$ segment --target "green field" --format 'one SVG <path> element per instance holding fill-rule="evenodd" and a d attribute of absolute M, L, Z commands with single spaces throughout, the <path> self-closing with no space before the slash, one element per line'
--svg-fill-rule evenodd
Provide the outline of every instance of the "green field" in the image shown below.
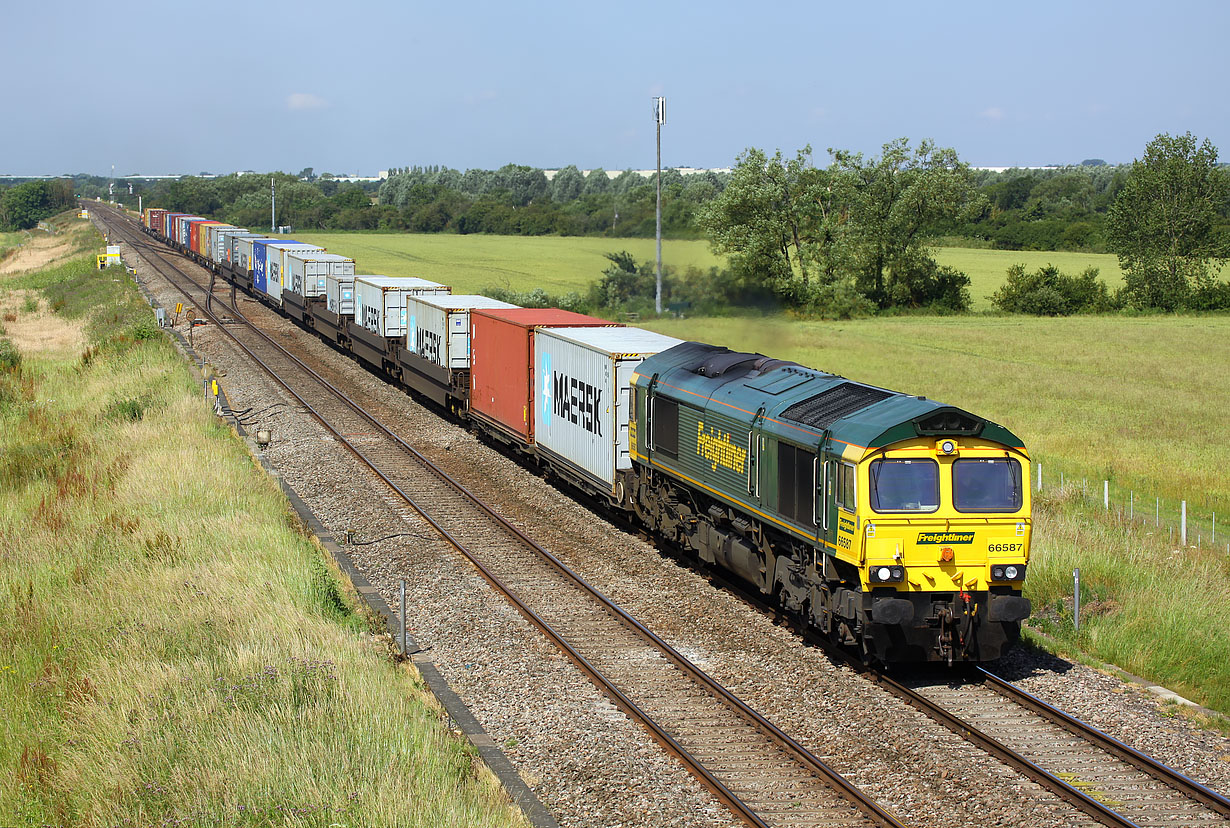
<path fill-rule="evenodd" d="M 590 282 L 597 280 L 610 263 L 602 254 L 626 250 L 639 260 L 651 260 L 656 256 L 653 239 L 614 239 L 583 237 L 523 237 L 480 235 L 416 234 L 305 233 L 293 236 L 298 240 L 316 244 L 356 260 L 358 272 L 400 276 L 416 276 L 451 285 L 455 293 L 481 292 L 487 286 L 506 287 L 522 291 L 540 288 L 550 294 L 585 291 Z M 720 262 L 710 251 L 706 242 L 693 240 L 668 240 L 663 242 L 663 260 L 682 269 L 691 264 L 705 269 Z"/>
<path fill-rule="evenodd" d="M 23 243 L 28 234 L 24 232 L 19 231 L 15 232 L 0 232 L 0 259 L 10 250 Z"/>
<path fill-rule="evenodd" d="M 1106 282 L 1112 293 L 1122 286 L 1122 274 L 1116 255 L 1106 254 L 1036 251 L 1013 251 L 948 247 L 936 249 L 936 258 L 939 264 L 952 267 L 970 276 L 971 308 L 976 311 L 993 310 L 989 297 L 1004 283 L 1008 267 L 1018 263 L 1024 264 L 1027 270 L 1032 271 L 1051 263 L 1068 275 L 1077 275 L 1088 267 L 1098 267 L 1102 280 Z"/>
<path fill-rule="evenodd" d="M 524 291 L 539 287 L 552 295 L 574 291 L 582 293 L 609 264 L 602 254 L 627 250 L 640 261 L 655 258 L 654 240 L 581 237 L 533 237 L 433 234 L 305 233 L 293 237 L 356 259 L 359 272 L 401 276 L 418 276 L 451 285 L 455 292 L 478 292 L 490 285 Z M 1051 263 L 1073 276 L 1089 266 L 1097 267 L 1113 292 L 1123 283 L 1116 256 L 1105 254 L 984 250 L 961 248 L 939 248 L 936 259 L 971 276 L 971 297 L 973 310 L 991 310 L 990 295 L 1003 283 L 1008 266 L 1022 262 L 1030 270 Z M 723 258 L 714 255 L 704 240 L 664 240 L 663 262 L 681 269 L 691 265 L 704 268 L 720 264 Z"/>

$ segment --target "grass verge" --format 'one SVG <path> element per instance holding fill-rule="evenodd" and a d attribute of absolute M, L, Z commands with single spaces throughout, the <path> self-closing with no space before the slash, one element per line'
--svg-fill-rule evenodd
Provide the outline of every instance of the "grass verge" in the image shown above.
<path fill-rule="evenodd" d="M 278 489 L 253 463 L 241 443 L 204 411 L 182 359 L 153 326 L 150 313 L 126 278 L 114 283 L 83 260 L 2 284 L 0 290 L 39 287 L 58 313 L 44 324 L 85 324 L 90 345 L 82 352 L 0 345 L 0 752 L 0 812 L 6 825 L 130 825 L 511 826 L 524 824 L 487 773 L 479 773 L 475 751 L 448 733 L 416 678 L 383 656 L 332 567 L 299 528 Z"/>
<path fill-rule="evenodd" d="M 1159 683 L 1211 709 L 1230 716 L 1230 638 L 1225 629 L 1225 607 L 1230 604 L 1230 565 L 1224 556 L 1207 549 L 1179 548 L 1162 533 L 1115 515 L 1107 516 L 1072 487 L 1035 498 L 1035 540 L 1026 592 L 1035 605 L 1031 624 L 1063 645 Z M 1073 569 L 1081 570 L 1080 628 L 1075 628 Z"/>

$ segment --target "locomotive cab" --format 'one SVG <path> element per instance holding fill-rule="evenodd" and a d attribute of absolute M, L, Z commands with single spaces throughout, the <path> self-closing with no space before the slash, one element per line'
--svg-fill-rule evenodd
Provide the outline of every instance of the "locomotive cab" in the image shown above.
<path fill-rule="evenodd" d="M 917 437 L 863 452 L 855 464 L 831 460 L 831 468 L 853 467 L 853 509 L 842 507 L 836 484 L 826 498 L 833 511 L 828 526 L 836 528 L 834 543 L 841 558 L 858 565 L 861 612 L 852 617 L 826 618 L 825 601 L 813 601 L 823 625 L 861 623 L 864 648 L 870 656 L 886 661 L 993 660 L 1018 638 L 1019 622 L 1029 615 L 1030 605 L 1021 593 L 1029 558 L 1031 524 L 1028 481 L 1028 459 L 1023 451 L 972 435 Z M 830 472 L 829 480 L 840 483 L 840 472 Z"/>

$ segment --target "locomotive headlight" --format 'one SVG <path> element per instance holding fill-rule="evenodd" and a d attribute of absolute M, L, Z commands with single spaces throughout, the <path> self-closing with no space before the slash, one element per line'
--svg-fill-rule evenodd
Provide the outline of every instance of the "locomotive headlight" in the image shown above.
<path fill-rule="evenodd" d="M 869 577 L 871 581 L 883 583 L 892 582 L 899 582 L 904 580 L 904 566 L 893 565 L 891 566 L 884 566 L 872 567 L 869 571 Z"/>
<path fill-rule="evenodd" d="M 993 565 L 991 568 L 991 581 L 1018 581 L 1024 579 L 1026 567 L 1023 565 Z"/>
<path fill-rule="evenodd" d="M 943 454 L 950 455 L 954 453 L 956 449 L 955 441 L 951 440 L 943 440 L 940 444 L 940 449 Z"/>

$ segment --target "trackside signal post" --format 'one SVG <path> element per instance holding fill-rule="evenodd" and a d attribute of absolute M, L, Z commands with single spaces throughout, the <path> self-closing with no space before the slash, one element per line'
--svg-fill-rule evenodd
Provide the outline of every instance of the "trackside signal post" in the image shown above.
<path fill-rule="evenodd" d="M 662 255 L 661 222 L 661 127 L 665 121 L 665 97 L 655 97 L 656 142 L 657 146 L 656 207 L 656 275 L 655 312 L 660 315 L 662 311 Z"/>

